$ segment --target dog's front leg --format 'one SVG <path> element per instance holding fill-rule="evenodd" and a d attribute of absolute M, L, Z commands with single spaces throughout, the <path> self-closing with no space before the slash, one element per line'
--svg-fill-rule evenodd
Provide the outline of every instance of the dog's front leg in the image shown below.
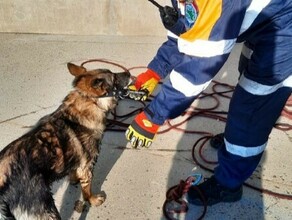
<path fill-rule="evenodd" d="M 74 170 L 70 172 L 68 176 L 69 178 L 68 177 L 70 184 L 76 185 L 74 184 L 78 184 L 80 180 L 79 179 L 77 175 L 77 172 L 78 171 Z"/>
<path fill-rule="evenodd" d="M 80 181 L 81 188 L 84 200 L 88 201 L 91 205 L 99 206 L 100 205 L 105 201 L 105 197 L 104 196 L 99 194 L 95 195 L 92 192 L 91 188 L 92 176 L 93 176 L 91 170 L 87 169 L 78 168 L 76 174 L 78 178 Z"/>

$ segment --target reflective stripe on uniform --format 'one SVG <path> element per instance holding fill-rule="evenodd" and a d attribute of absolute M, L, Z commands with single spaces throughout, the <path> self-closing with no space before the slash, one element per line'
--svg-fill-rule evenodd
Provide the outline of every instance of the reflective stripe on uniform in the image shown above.
<path fill-rule="evenodd" d="M 178 2 L 178 7 L 180 11 L 183 16 L 185 15 L 185 3 L 179 3 L 179 0 Z"/>
<path fill-rule="evenodd" d="M 170 74 L 170 81 L 172 84 L 173 88 L 174 88 L 185 95 L 187 97 L 192 97 L 197 95 L 203 91 L 210 83 L 212 80 L 209 81 L 203 84 L 197 85 L 192 84 L 192 83 L 185 78 L 179 73 L 173 70 Z"/>
<path fill-rule="evenodd" d="M 242 25 L 240 30 L 240 34 L 241 34 L 249 28 L 256 18 L 261 12 L 271 1 L 272 0 L 253 0 L 247 9 L 246 12 Z"/>
<path fill-rule="evenodd" d="M 188 55 L 200 57 L 211 57 L 230 53 L 233 47 L 236 42 L 236 39 L 226 40 L 215 41 L 201 40 L 196 40 L 191 42 L 180 38 L 178 40 L 178 45 L 179 51 Z"/>
<path fill-rule="evenodd" d="M 249 48 L 244 44 L 243 43 L 241 54 L 248 59 L 251 59 L 252 53 L 253 55 L 253 50 Z"/>
<path fill-rule="evenodd" d="M 230 153 L 234 155 L 235 155 L 243 157 L 249 157 L 258 155 L 262 153 L 265 149 L 267 145 L 267 141 L 265 144 L 259 146 L 251 147 L 242 146 L 233 144 L 229 142 L 225 139 L 224 140 L 226 146 L 226 150 Z"/>
<path fill-rule="evenodd" d="M 169 32 L 167 36 L 178 38 L 178 45 L 179 51 L 188 55 L 200 57 L 210 57 L 230 53 L 235 43 L 236 39 L 225 39 L 218 41 L 209 41 L 210 34 L 212 29 L 216 22 L 219 18 L 222 12 L 221 10 L 218 10 L 218 5 L 223 3 L 219 1 L 209 4 L 205 2 L 203 3 L 198 2 L 199 10 L 200 15 L 193 28 L 189 31 L 183 34 L 179 37 Z M 257 17 L 262 11 L 272 0 L 264 0 L 260 1 L 256 0 L 253 0 L 247 9 L 244 19 L 241 26 L 240 33 L 241 34 L 248 29 Z M 205 20 L 206 12 L 210 13 L 212 14 L 211 19 L 208 23 L 204 23 L 204 26 L 201 25 L 202 21 L 206 22 Z M 213 6 L 217 3 L 217 7 Z"/>
<path fill-rule="evenodd" d="M 230 52 L 235 40 L 208 41 L 214 26 L 220 17 L 222 12 L 222 0 L 216 0 L 212 1 L 195 1 L 198 8 L 198 16 L 192 28 L 188 31 L 180 35 L 179 37 L 168 31 L 168 37 L 173 37 L 178 39 L 178 48 L 180 52 L 188 55 L 200 57 L 210 57 L 224 54 Z M 182 13 L 184 13 L 185 7 L 183 6 L 185 3 L 183 4 L 179 4 L 179 9 L 180 7 Z"/>
<path fill-rule="evenodd" d="M 238 84 L 246 91 L 254 95 L 267 95 L 272 93 L 282 87 L 288 87 L 292 88 L 292 75 L 291 75 L 283 81 L 277 84 L 269 86 L 270 85 L 264 85 L 249 79 L 244 76 L 244 74 L 242 74 L 239 80 Z"/>

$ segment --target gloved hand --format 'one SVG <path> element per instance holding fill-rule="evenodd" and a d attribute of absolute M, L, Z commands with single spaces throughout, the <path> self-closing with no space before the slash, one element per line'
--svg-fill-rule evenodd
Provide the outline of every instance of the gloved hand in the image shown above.
<path fill-rule="evenodd" d="M 151 145 L 156 134 L 159 128 L 159 125 L 155 124 L 148 120 L 148 119 L 144 112 L 140 112 L 135 118 L 132 123 L 128 128 L 125 134 L 126 138 L 131 144 L 133 148 L 142 147 L 147 147 L 147 148 Z"/>
<path fill-rule="evenodd" d="M 183 18 L 180 18 L 178 11 L 174 8 L 169 6 L 165 6 L 159 9 L 160 12 L 160 16 L 163 24 L 166 29 L 172 32 L 178 36 L 186 31 L 185 25 L 183 21 Z"/>
<path fill-rule="evenodd" d="M 145 101 L 152 93 L 156 87 L 160 79 L 160 76 L 155 72 L 149 69 L 147 71 L 138 75 L 135 82 L 134 81 L 134 85 L 129 86 L 129 89 L 136 90 L 142 90 L 147 91 L 143 97 L 142 98 L 140 97 L 131 96 L 131 94 L 129 97 L 136 100 L 138 99 L 139 100 Z"/>
<path fill-rule="evenodd" d="M 166 29 L 168 29 L 174 26 L 178 20 L 178 13 L 176 9 L 172 7 L 168 6 L 165 6 L 159 9 L 161 18 L 164 25 Z"/>

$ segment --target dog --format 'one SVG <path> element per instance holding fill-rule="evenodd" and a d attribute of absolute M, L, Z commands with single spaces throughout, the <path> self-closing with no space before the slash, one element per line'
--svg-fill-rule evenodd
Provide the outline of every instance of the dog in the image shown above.
<path fill-rule="evenodd" d="M 106 119 L 108 114 L 117 104 L 118 98 L 116 94 L 120 90 L 128 86 L 131 78 L 129 72 L 114 73 L 107 69 L 103 69 L 87 70 L 85 67 L 76 65 L 68 62 L 67 66 L 70 73 L 75 77 L 72 84 L 73 89 L 64 99 L 59 107 L 52 114 L 42 117 L 32 129 L 22 136 L 8 145 L 0 153 L 0 219 L 29 219 L 50 220 L 61 219 L 60 214 L 55 205 L 51 190 L 51 186 L 53 182 L 67 176 L 72 183 L 80 182 L 84 202 L 87 201 L 92 205 L 98 206 L 104 202 L 105 198 L 101 195 L 94 195 L 91 190 L 92 172 L 100 151 L 100 144 L 106 124 Z"/>

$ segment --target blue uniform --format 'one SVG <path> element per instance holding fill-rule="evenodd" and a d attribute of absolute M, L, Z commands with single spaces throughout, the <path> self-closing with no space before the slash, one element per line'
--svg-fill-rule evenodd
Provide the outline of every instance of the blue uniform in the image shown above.
<path fill-rule="evenodd" d="M 177 35 L 168 31 L 168 39 L 159 49 L 153 60 L 149 63 L 148 68 L 159 74 L 161 78 L 166 78 L 160 92 L 146 108 L 146 114 L 151 121 L 157 124 L 163 124 L 165 120 L 177 117 L 188 108 L 200 93 L 205 89 L 227 60 L 232 49 L 237 42 L 243 43 L 243 47 L 238 68 L 240 73 L 240 78 L 230 103 L 228 117 L 225 132 L 225 148 L 218 151 L 219 166 L 215 169 L 215 177 L 222 185 L 232 188 L 239 186 L 250 176 L 257 166 L 267 143 L 269 135 L 286 102 L 292 90 L 292 1 L 274 0 L 244 0 L 240 1 L 232 0 L 187 0 L 183 3 L 172 0 L 173 6 L 180 10 L 180 21 L 184 26 L 183 33 Z"/>

